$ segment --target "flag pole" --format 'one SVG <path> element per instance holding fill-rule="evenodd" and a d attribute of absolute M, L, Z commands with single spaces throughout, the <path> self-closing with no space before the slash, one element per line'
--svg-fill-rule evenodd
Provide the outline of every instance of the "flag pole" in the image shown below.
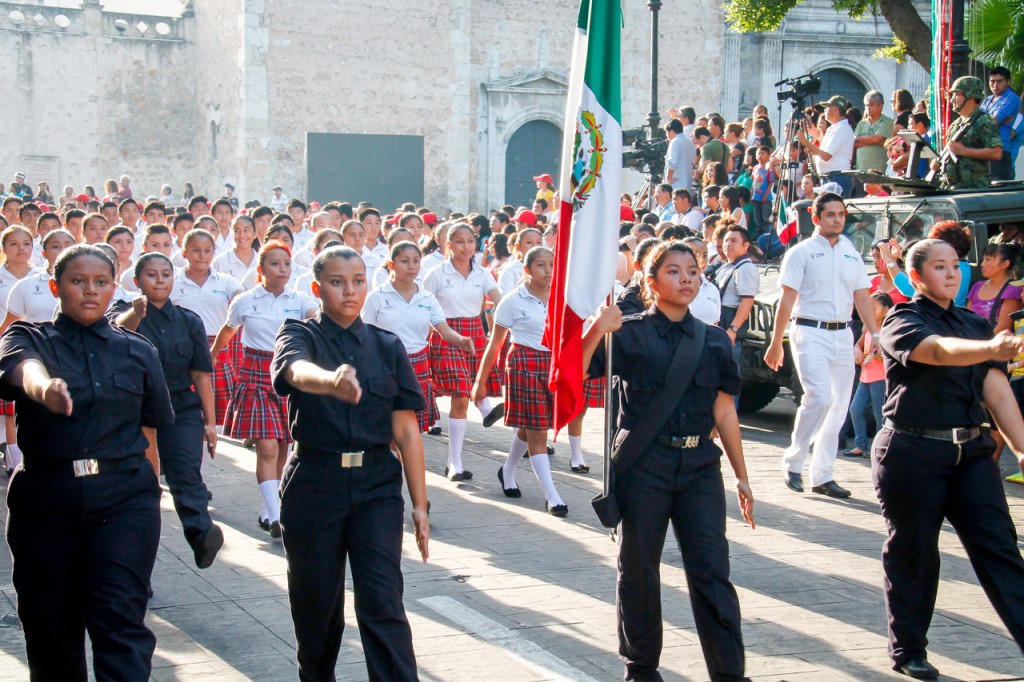
<path fill-rule="evenodd" d="M 611 457 L 612 443 L 614 434 L 615 418 L 612 407 L 612 363 L 613 337 L 612 333 L 607 333 L 604 340 L 605 346 L 605 375 L 604 444 L 603 492 L 605 496 L 612 494 L 611 485 L 611 468 L 613 464 Z M 607 299 L 607 306 L 615 305 L 610 294 Z"/>

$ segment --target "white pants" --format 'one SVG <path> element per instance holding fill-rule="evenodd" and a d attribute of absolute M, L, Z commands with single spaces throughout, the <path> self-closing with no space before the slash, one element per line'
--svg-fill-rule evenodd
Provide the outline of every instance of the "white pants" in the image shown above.
<path fill-rule="evenodd" d="M 816 486 L 834 480 L 834 466 L 837 453 L 838 435 L 848 412 L 855 371 L 852 329 L 832 331 L 793 324 L 790 329 L 789 339 L 797 371 L 804 393 L 796 415 L 791 444 L 783 453 L 783 472 L 801 473 L 813 442 L 814 448 L 810 469 L 811 485 Z"/>

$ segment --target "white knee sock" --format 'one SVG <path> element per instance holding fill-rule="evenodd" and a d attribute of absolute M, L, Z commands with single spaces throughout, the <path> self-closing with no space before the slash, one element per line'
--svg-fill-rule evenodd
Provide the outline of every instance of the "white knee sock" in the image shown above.
<path fill-rule="evenodd" d="M 585 465 L 585 461 L 583 455 L 581 443 L 582 437 L 569 435 L 568 438 L 571 450 L 571 466 L 577 466 Z"/>
<path fill-rule="evenodd" d="M 267 520 L 269 515 L 268 509 L 265 501 L 262 496 L 262 490 L 260 495 L 261 503 L 261 509 L 259 513 L 259 518 L 262 520 Z"/>
<path fill-rule="evenodd" d="M 259 483 L 259 488 L 262 495 L 267 512 L 267 517 L 270 522 L 280 521 L 279 499 L 278 495 L 280 482 L 279 480 L 270 480 Z"/>
<path fill-rule="evenodd" d="M 9 468 L 14 469 L 22 462 L 23 458 L 21 450 L 17 444 L 7 443 L 7 456 Z"/>
<path fill-rule="evenodd" d="M 459 473 L 463 472 L 462 453 L 467 421 L 465 418 L 460 419 L 449 417 L 449 449 L 448 466 L 450 473 Z"/>
<path fill-rule="evenodd" d="M 549 505 L 555 506 L 564 504 L 556 489 L 552 478 L 550 466 L 549 457 L 546 452 L 531 455 L 529 458 L 531 465 L 538 480 L 544 491 L 546 499 Z"/>
<path fill-rule="evenodd" d="M 486 397 L 481 400 L 476 402 L 475 404 L 478 409 L 483 417 L 486 417 L 492 411 L 492 406 L 489 397 Z"/>
<path fill-rule="evenodd" d="M 503 467 L 504 488 L 513 488 L 517 487 L 515 480 L 515 470 L 522 457 L 526 455 L 528 446 L 526 441 L 520 439 L 514 431 L 510 449 Z"/>

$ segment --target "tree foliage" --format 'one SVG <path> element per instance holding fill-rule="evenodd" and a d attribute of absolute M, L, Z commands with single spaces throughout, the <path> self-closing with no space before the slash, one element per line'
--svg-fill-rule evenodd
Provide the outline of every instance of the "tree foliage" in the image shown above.
<path fill-rule="evenodd" d="M 976 0 L 968 5 L 965 29 L 966 36 L 974 58 L 990 67 L 1003 66 L 1009 69 L 1013 75 L 1011 84 L 1018 93 L 1024 85 L 1024 5 L 1018 0 Z"/>
<path fill-rule="evenodd" d="M 877 54 L 885 57 L 898 58 L 909 56 L 928 70 L 930 63 L 930 33 L 927 26 L 917 13 L 913 0 L 831 0 L 832 7 L 837 11 L 845 13 L 855 20 L 870 16 L 883 16 L 895 35 L 894 45 L 881 49 Z M 787 14 L 804 0 L 726 0 L 724 7 L 726 20 L 730 27 L 741 32 L 757 32 L 777 30 Z M 1020 0 L 1002 0 L 1006 2 L 1020 2 Z M 898 52 L 901 45 L 904 53 Z"/>

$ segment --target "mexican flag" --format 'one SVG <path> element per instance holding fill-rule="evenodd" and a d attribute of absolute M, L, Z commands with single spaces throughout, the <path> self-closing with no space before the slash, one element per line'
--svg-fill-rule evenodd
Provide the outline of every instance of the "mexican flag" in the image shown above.
<path fill-rule="evenodd" d="M 785 246 L 791 239 L 799 234 L 798 217 L 796 210 L 789 206 L 783 198 L 780 202 L 780 211 L 777 217 L 777 222 L 776 227 L 779 240 Z"/>
<path fill-rule="evenodd" d="M 554 396 L 554 424 L 556 432 L 577 416 L 585 405 L 583 388 L 582 341 L 584 320 L 600 307 L 612 290 L 616 270 L 622 161 L 620 73 L 620 43 L 621 15 L 620 0 L 581 0 L 572 57 L 559 187 L 560 203 L 554 274 L 545 331 L 545 345 L 553 351 L 549 384 Z"/>

